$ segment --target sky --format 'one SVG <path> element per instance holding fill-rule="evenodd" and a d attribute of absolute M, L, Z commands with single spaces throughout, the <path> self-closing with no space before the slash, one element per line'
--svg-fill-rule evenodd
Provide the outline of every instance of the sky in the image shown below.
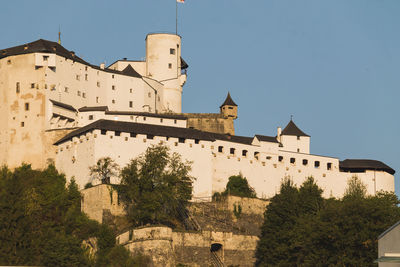
<path fill-rule="evenodd" d="M 255 134 L 276 135 L 277 126 L 285 127 L 292 114 L 295 123 L 305 132 L 311 136 L 311 153 L 339 158 L 374 159 L 382 161 L 400 173 L 400 104 L 400 0 L 261 0 L 245 1 L 233 0 L 186 0 L 184 4 L 178 4 L 178 32 L 182 37 L 182 56 L 189 65 L 188 80 L 183 89 L 183 112 L 217 112 L 228 91 L 239 107 L 239 117 L 235 122 L 236 135 L 251 136 Z M 0 49 L 42 39 L 57 41 L 60 26 L 62 34 L 62 45 L 90 63 L 98 65 L 104 61 L 107 65 L 125 57 L 129 59 L 142 59 L 145 55 L 145 38 L 148 33 L 161 32 L 175 32 L 175 0 L 34 0 L 2 1 L 0 9 Z M 400 174 L 395 174 L 396 192 L 400 196 Z"/>

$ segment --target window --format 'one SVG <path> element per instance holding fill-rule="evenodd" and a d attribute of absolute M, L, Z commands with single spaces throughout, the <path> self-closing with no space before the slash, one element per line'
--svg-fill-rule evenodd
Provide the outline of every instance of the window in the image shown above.
<path fill-rule="evenodd" d="M 235 148 L 230 148 L 230 154 L 233 155 L 235 154 Z"/>
<path fill-rule="evenodd" d="M 172 63 L 168 63 L 168 68 L 171 69 L 172 69 Z"/>
<path fill-rule="evenodd" d="M 29 111 L 29 103 L 25 103 L 25 111 Z"/>
<path fill-rule="evenodd" d="M 295 158 L 290 158 L 290 163 L 293 164 L 295 163 Z"/>
<path fill-rule="evenodd" d="M 88 66 L 85 66 L 85 71 L 88 71 Z"/>
<path fill-rule="evenodd" d="M 174 123 L 175 124 L 177 124 L 177 120 L 175 118 Z"/>
<path fill-rule="evenodd" d="M 136 137 L 136 133 L 130 133 L 130 137 Z"/>
<path fill-rule="evenodd" d="M 160 120 L 161 124 L 163 121 L 162 117 Z"/>
<path fill-rule="evenodd" d="M 100 83 L 101 82 L 97 81 L 97 87 L 100 87 Z"/>
<path fill-rule="evenodd" d="M 133 89 L 130 89 L 130 93 L 134 92 L 133 91 Z"/>
<path fill-rule="evenodd" d="M 297 140 L 300 140 L 300 136 L 297 136 Z"/>
<path fill-rule="evenodd" d="M 34 89 L 35 87 L 35 83 L 31 83 L 31 88 Z"/>
<path fill-rule="evenodd" d="M 297 148 L 297 152 L 300 152 L 300 150 L 301 149 Z"/>
<path fill-rule="evenodd" d="M 70 88 L 66 87 L 64 88 L 64 92 L 68 93 L 69 89 Z"/>
<path fill-rule="evenodd" d="M 170 53 L 171 55 L 175 55 L 175 49 L 174 48 L 170 48 Z"/>
<path fill-rule="evenodd" d="M 112 79 L 114 79 L 114 75 L 112 75 Z"/>
<path fill-rule="evenodd" d="M 24 122 L 21 122 L 21 127 L 24 127 Z"/>
<path fill-rule="evenodd" d="M 266 156 L 267 161 L 268 160 L 271 160 L 273 158 L 270 156 Z"/>
<path fill-rule="evenodd" d="M 121 132 L 119 131 L 115 131 L 115 136 L 120 136 L 121 134 Z"/>
<path fill-rule="evenodd" d="M 132 108 L 133 106 L 133 102 L 131 101 L 129 101 L 129 107 Z"/>
<path fill-rule="evenodd" d="M 259 152 L 255 151 L 257 152 L 254 152 L 254 159 L 255 157 L 258 161 L 259 156 Z"/>
<path fill-rule="evenodd" d="M 78 80 L 80 80 L 80 75 L 76 75 L 76 80 L 80 81 Z"/>
<path fill-rule="evenodd" d="M 327 170 L 331 170 L 332 168 L 332 163 L 327 163 Z"/>
<path fill-rule="evenodd" d="M 317 168 L 321 167 L 320 166 L 320 162 L 319 161 L 315 161 L 314 163 L 314 167 Z"/>
<path fill-rule="evenodd" d="M 77 93 L 78 96 L 81 96 L 81 91 L 78 90 Z"/>
<path fill-rule="evenodd" d="M 242 156 L 246 157 L 248 152 L 247 150 L 242 150 Z"/>
<path fill-rule="evenodd" d="M 195 139 L 195 144 L 199 144 L 200 139 L 199 141 L 199 139 Z"/>
<path fill-rule="evenodd" d="M 147 134 L 147 139 L 154 139 L 154 135 Z"/>
<path fill-rule="evenodd" d="M 146 117 L 143 117 L 143 121 L 146 121 Z"/>
<path fill-rule="evenodd" d="M 218 152 L 222 153 L 223 151 L 223 146 L 218 146 Z"/>
<path fill-rule="evenodd" d="M 179 138 L 178 141 L 180 143 L 185 143 L 185 138 Z"/>
<path fill-rule="evenodd" d="M 16 84 L 16 93 L 20 93 L 20 84 L 18 81 Z"/>
<path fill-rule="evenodd" d="M 112 85 L 112 90 L 115 90 L 115 85 Z"/>
<path fill-rule="evenodd" d="M 11 64 L 11 60 L 7 60 L 7 65 L 10 65 Z"/>
<path fill-rule="evenodd" d="M 84 91 L 82 94 L 83 99 L 84 98 L 86 98 L 86 93 Z"/>
<path fill-rule="evenodd" d="M 279 162 L 282 162 L 283 160 L 283 156 L 279 156 L 278 159 Z"/>
<path fill-rule="evenodd" d="M 116 104 L 114 103 L 116 102 L 113 98 L 112 103 L 112 104 Z"/>
<path fill-rule="evenodd" d="M 93 115 L 89 115 L 88 119 L 91 120 L 95 119 L 94 118 L 94 116 Z"/>
<path fill-rule="evenodd" d="M 85 81 L 88 81 L 88 74 L 85 74 Z M 86 68 L 87 68 L 87 67 L 86 66 Z"/>
<path fill-rule="evenodd" d="M 49 56 L 43 56 L 43 61 L 48 61 Z"/>
<path fill-rule="evenodd" d="M 106 135 L 107 131 L 108 130 L 101 130 L 101 135 Z"/>
<path fill-rule="evenodd" d="M 149 92 L 148 95 L 149 99 L 151 96 L 151 92 Z"/>
<path fill-rule="evenodd" d="M 304 166 L 308 165 L 308 160 L 307 159 L 303 159 L 302 163 Z"/>

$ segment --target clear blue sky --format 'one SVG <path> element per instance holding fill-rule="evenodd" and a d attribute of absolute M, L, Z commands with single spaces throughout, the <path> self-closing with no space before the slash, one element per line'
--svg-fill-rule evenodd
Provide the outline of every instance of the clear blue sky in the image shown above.
<path fill-rule="evenodd" d="M 185 4 L 179 4 L 180 19 L 179 34 L 183 36 L 182 55 L 190 66 L 188 81 L 184 88 L 183 103 L 185 112 L 217 112 L 228 90 L 239 107 L 239 118 L 236 122 L 236 134 L 251 136 L 255 134 L 275 135 L 277 126 L 286 126 L 292 114 L 296 123 L 302 130 L 311 135 L 311 153 L 341 158 L 364 158 L 381 160 L 400 173 L 400 106 L 400 0 L 256 0 L 252 1 L 234 0 L 186 0 Z M 111 63 L 120 58 L 139 59 L 145 56 L 145 35 L 150 32 L 175 32 L 175 0 L 24 0 L 2 1 L 0 9 L 0 48 L 5 48 L 42 38 L 56 41 L 58 29 L 61 24 L 63 45 L 92 64 Z M 400 176 L 396 174 L 396 192 L 400 193 Z"/>

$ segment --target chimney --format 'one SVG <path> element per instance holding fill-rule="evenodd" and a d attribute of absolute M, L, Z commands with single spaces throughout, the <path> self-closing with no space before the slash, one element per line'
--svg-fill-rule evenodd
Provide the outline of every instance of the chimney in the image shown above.
<path fill-rule="evenodd" d="M 278 127 L 277 130 L 277 138 L 278 142 L 281 142 L 281 134 L 282 130 L 281 127 Z"/>
<path fill-rule="evenodd" d="M 105 68 L 105 63 L 101 63 L 100 65 L 100 69 L 104 70 Z"/>

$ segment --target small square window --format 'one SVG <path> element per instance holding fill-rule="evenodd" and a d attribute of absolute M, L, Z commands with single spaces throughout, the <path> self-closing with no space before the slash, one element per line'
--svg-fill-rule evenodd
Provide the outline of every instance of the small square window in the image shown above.
<path fill-rule="evenodd" d="M 162 117 L 160 120 L 161 124 L 163 121 Z"/>
<path fill-rule="evenodd" d="M 100 82 L 98 80 L 97 85 L 97 87 L 100 87 Z"/>
<path fill-rule="evenodd" d="M 120 136 L 121 134 L 121 132 L 119 131 L 115 131 L 115 136 Z"/>
<path fill-rule="evenodd" d="M 148 95 L 148 97 L 151 97 L 151 92 L 149 92 Z"/>
<path fill-rule="evenodd" d="M 221 153 L 223 152 L 223 146 L 218 146 L 218 152 Z"/>
<path fill-rule="evenodd" d="M 112 103 L 112 104 L 116 104 L 114 103 L 116 102 L 113 98 Z"/>
<path fill-rule="evenodd" d="M 29 111 L 29 103 L 25 103 L 25 110 L 28 111 Z"/>
<path fill-rule="evenodd" d="M 24 122 L 21 122 L 21 127 L 24 127 Z"/>
<path fill-rule="evenodd" d="M 307 159 L 303 159 L 302 163 L 303 163 L 304 166 L 308 165 L 308 160 Z"/>
<path fill-rule="evenodd" d="M 85 81 L 88 81 L 88 74 L 85 74 Z M 87 68 L 87 67 L 86 66 L 86 68 Z"/>
<path fill-rule="evenodd" d="M 81 96 L 81 91 L 77 91 L 77 95 L 80 96 Z"/>
<path fill-rule="evenodd" d="M 297 140 L 300 140 L 300 136 L 297 136 Z"/>
<path fill-rule="evenodd" d="M 178 139 L 179 143 L 185 143 L 185 138 L 180 138 Z"/>
<path fill-rule="evenodd" d="M 34 89 L 35 87 L 35 83 L 31 83 L 31 88 Z"/>
<path fill-rule="evenodd" d="M 115 90 L 115 85 L 112 85 L 112 90 Z"/>
<path fill-rule="evenodd" d="M 101 130 L 101 135 L 106 135 L 107 131 L 108 130 Z"/>
<path fill-rule="evenodd" d="M 177 120 L 175 118 L 174 123 L 175 124 L 177 124 Z"/>
<path fill-rule="evenodd" d="M 66 87 L 64 88 L 64 92 L 68 93 L 69 89 L 70 88 Z"/>
<path fill-rule="evenodd" d="M 283 156 L 279 156 L 278 159 L 279 162 L 282 162 L 283 160 Z"/>
<path fill-rule="evenodd" d="M 93 120 L 94 118 L 94 116 L 93 115 L 89 115 L 89 120 Z"/>
<path fill-rule="evenodd" d="M 317 168 L 321 167 L 320 166 L 320 162 L 319 161 L 315 161 L 314 163 L 314 167 Z"/>
<path fill-rule="evenodd" d="M 133 89 L 130 89 L 130 93 L 134 92 L 133 91 Z"/>
<path fill-rule="evenodd" d="M 130 133 L 130 137 L 136 137 L 136 133 Z"/>
<path fill-rule="evenodd" d="M 295 163 L 295 158 L 290 158 L 290 163 L 293 164 Z"/>
<path fill-rule="evenodd" d="M 82 94 L 83 99 L 84 98 L 86 98 L 86 93 L 84 91 Z"/>
<path fill-rule="evenodd" d="M 332 170 L 332 163 L 327 163 L 327 170 Z"/>
<path fill-rule="evenodd" d="M 114 77 L 116 76 L 112 75 L 112 79 L 114 79 Z"/>
<path fill-rule="evenodd" d="M 174 48 L 170 48 L 170 53 L 171 55 L 175 55 L 175 49 Z"/>
<path fill-rule="evenodd" d="M 171 69 L 172 69 L 172 63 L 168 63 L 168 68 Z"/>
<path fill-rule="evenodd" d="M 133 101 L 129 101 L 129 107 L 132 108 L 133 106 Z"/>
<path fill-rule="evenodd" d="M 76 80 L 80 81 L 78 80 L 80 80 L 80 75 L 76 75 Z"/>
<path fill-rule="evenodd" d="M 48 61 L 49 57 L 50 56 L 43 56 L 43 61 Z"/>
<path fill-rule="evenodd" d="M 146 117 L 143 117 L 143 121 L 146 121 Z"/>
<path fill-rule="evenodd" d="M 96 103 L 99 103 L 99 97 L 96 97 Z"/>

